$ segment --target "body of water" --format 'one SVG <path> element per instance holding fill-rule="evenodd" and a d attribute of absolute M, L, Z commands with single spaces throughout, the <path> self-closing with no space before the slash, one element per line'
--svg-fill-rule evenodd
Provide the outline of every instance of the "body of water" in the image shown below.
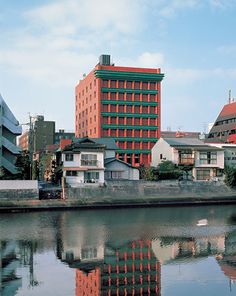
<path fill-rule="evenodd" d="M 126 209 L 87 210 L 0 214 L 0 296 L 26 296 L 45 295 L 49 296 L 124 295 L 157 295 L 170 296 L 187 295 L 198 296 L 210 295 L 219 296 L 236 295 L 236 206 L 173 207 Z"/>

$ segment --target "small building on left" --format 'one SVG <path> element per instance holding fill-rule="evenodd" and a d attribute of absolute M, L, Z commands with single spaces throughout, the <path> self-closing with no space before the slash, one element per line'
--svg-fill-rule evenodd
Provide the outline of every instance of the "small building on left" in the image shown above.
<path fill-rule="evenodd" d="M 13 175 L 17 174 L 18 170 L 15 165 L 17 154 L 18 156 L 20 152 L 20 148 L 16 144 L 16 137 L 22 134 L 22 129 L 17 120 L 4 100 L 0 93 L 0 169 L 5 170 L 8 174 Z"/>

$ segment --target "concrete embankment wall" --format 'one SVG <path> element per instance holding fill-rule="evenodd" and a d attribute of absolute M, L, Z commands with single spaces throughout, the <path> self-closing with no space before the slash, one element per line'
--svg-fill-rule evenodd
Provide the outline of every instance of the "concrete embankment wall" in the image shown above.
<path fill-rule="evenodd" d="M 67 200 L 78 199 L 85 202 L 104 201 L 104 200 L 112 202 L 114 201 L 135 200 L 139 200 L 165 198 L 175 199 L 176 198 L 182 199 L 183 198 L 199 198 L 203 197 L 209 198 L 214 197 L 231 196 L 236 195 L 236 191 L 229 188 L 223 183 L 199 182 L 158 181 L 160 182 L 150 182 L 139 180 L 141 181 L 111 181 L 107 182 L 105 187 L 88 187 L 70 188 L 66 188 L 65 192 Z"/>
<path fill-rule="evenodd" d="M 9 200 L 30 199 L 38 199 L 38 182 L 34 180 L 1 180 L 0 183 L 0 200 L 4 200 L 5 199 Z"/>

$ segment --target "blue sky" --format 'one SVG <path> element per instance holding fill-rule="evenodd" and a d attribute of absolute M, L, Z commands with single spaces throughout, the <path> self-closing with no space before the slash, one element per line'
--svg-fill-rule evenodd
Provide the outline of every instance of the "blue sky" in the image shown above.
<path fill-rule="evenodd" d="M 163 130 L 169 129 L 173 130 L 204 131 L 209 123 L 214 121 L 223 105 L 227 102 L 229 89 L 233 90 L 232 95 L 236 97 L 236 41 L 235 37 L 236 19 L 236 0 L 70 0 L 48 1 L 44 0 L 0 0 L 0 92 L 11 109 L 21 123 L 27 122 L 29 115 L 43 114 L 46 120 L 56 120 L 56 129 L 74 130 L 74 87 L 84 73 L 88 73 L 97 63 L 100 54 L 111 54 L 114 64 L 122 66 L 160 67 L 165 75 L 162 85 L 161 121 Z"/>

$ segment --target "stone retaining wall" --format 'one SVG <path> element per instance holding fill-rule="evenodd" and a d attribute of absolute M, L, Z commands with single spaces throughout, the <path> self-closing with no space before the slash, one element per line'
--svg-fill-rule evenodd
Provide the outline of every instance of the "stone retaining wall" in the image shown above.
<path fill-rule="evenodd" d="M 224 183 L 216 182 L 218 183 L 206 182 L 195 182 L 187 181 L 189 182 L 168 181 L 150 182 L 139 180 L 141 181 L 108 181 L 104 187 L 92 187 L 66 188 L 65 190 L 66 198 L 71 199 L 84 199 L 93 201 L 96 199 L 97 201 L 107 199 L 111 200 L 120 199 L 118 200 L 127 199 L 131 200 L 134 199 L 139 199 L 165 197 L 175 198 L 176 197 L 190 197 L 213 196 L 231 195 L 236 193 L 236 192 L 228 187 Z"/>
<path fill-rule="evenodd" d="M 28 199 L 38 199 L 38 182 L 34 180 L 1 180 L 0 183 L 0 200 L 3 199 L 11 200 Z"/>

